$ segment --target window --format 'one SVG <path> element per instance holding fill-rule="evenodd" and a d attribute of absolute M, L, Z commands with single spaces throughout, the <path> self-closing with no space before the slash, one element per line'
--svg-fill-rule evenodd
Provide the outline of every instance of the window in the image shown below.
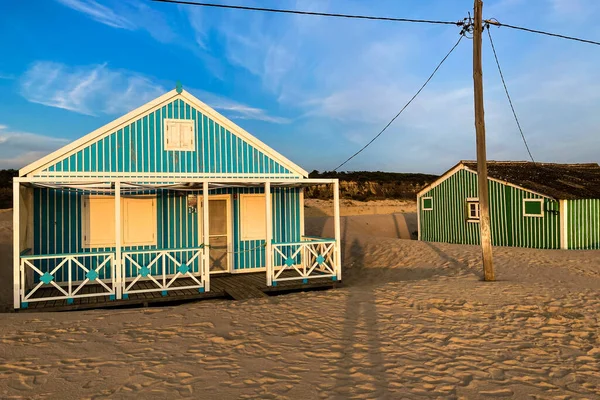
<path fill-rule="evenodd" d="M 266 239 L 266 224 L 265 201 L 265 194 L 241 194 L 240 196 L 241 240 L 262 240 Z"/>
<path fill-rule="evenodd" d="M 156 245 L 157 217 L 156 206 L 156 199 L 153 197 L 138 197 L 136 198 L 123 198 L 122 205 L 122 237 L 123 245 L 131 246 Z"/>
<path fill-rule="evenodd" d="M 108 196 L 90 196 L 83 198 L 82 226 L 83 242 L 83 247 L 87 248 L 96 247 L 111 247 L 115 245 L 115 204 L 114 197 Z"/>
<path fill-rule="evenodd" d="M 195 151 L 195 126 L 193 120 L 169 119 L 165 119 L 164 129 L 165 133 L 165 150 L 190 151 Z"/>
<path fill-rule="evenodd" d="M 470 222 L 479 222 L 480 218 L 479 198 L 468 198 L 467 201 L 467 221 Z"/>
<path fill-rule="evenodd" d="M 156 245 L 157 217 L 155 197 L 122 197 L 121 202 L 121 214 L 122 246 Z M 82 242 L 84 248 L 115 247 L 115 201 L 113 196 L 84 196 L 82 203 L 83 210 L 82 215 Z"/>
<path fill-rule="evenodd" d="M 543 205 L 544 199 L 523 199 L 523 213 L 525 217 L 543 217 L 544 213 Z"/>
<path fill-rule="evenodd" d="M 428 211 L 433 210 L 433 198 L 431 197 L 423 197 L 422 200 L 422 208 L 424 211 Z"/>

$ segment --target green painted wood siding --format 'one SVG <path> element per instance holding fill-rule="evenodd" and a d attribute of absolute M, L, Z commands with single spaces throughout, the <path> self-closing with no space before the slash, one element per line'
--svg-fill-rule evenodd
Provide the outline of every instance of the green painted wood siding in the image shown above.
<path fill-rule="evenodd" d="M 567 231 L 567 245 L 569 249 L 600 249 L 600 199 L 588 199 L 584 200 L 570 200 L 566 201 L 567 209 L 566 227 Z"/>
<path fill-rule="evenodd" d="M 488 180 L 492 237 L 492 243 L 496 246 L 512 246 L 542 248 L 560 248 L 560 224 L 558 212 L 559 206 L 557 201 L 550 200 L 526 191 L 494 181 Z M 471 171 L 459 170 L 437 186 L 425 193 L 421 197 L 433 197 L 433 211 L 424 211 L 420 200 L 418 207 L 420 218 L 421 239 L 425 241 L 465 244 L 480 244 L 479 223 L 467 222 L 467 198 L 478 198 L 477 175 Z M 528 217 L 523 216 L 523 202 L 524 198 L 544 199 L 544 218 Z"/>
<path fill-rule="evenodd" d="M 34 188 L 34 243 L 33 254 L 42 254 L 46 255 L 70 253 L 114 252 L 114 247 L 89 249 L 82 246 L 82 193 L 67 192 L 54 189 Z M 123 251 L 163 249 L 193 248 L 202 244 L 202 240 L 199 236 L 198 215 L 188 213 L 186 199 L 187 191 L 184 196 L 179 193 L 159 189 L 156 193 L 157 201 L 157 246 L 145 246 L 123 247 Z M 233 222 L 232 242 L 234 255 L 232 259 L 234 270 L 264 267 L 265 255 L 264 240 L 250 241 L 240 240 L 240 214 L 239 195 L 245 193 L 264 193 L 263 188 L 227 188 L 211 191 L 211 194 L 230 194 L 231 215 Z M 273 239 L 277 242 L 297 242 L 301 240 L 300 197 L 300 188 L 272 187 Z M 49 272 L 57 265 L 55 260 L 38 260 L 34 262 L 43 272 Z M 56 281 L 66 281 L 66 267 L 56 274 Z M 97 265 L 98 259 L 89 258 L 84 260 L 88 267 Z M 146 262 L 149 255 L 140 255 L 141 261 Z M 281 265 L 284 260 L 276 259 L 276 265 Z M 198 266 L 196 262 L 193 267 L 196 272 Z M 84 274 L 79 270 L 79 280 Z M 101 279 L 105 278 L 104 274 L 100 274 Z"/>
<path fill-rule="evenodd" d="M 45 171 L 47 176 L 54 172 L 58 175 L 65 172 L 90 173 L 84 176 L 101 177 L 103 172 L 114 173 L 121 172 L 129 174 L 144 173 L 197 174 L 198 179 L 202 177 L 202 173 L 213 174 L 228 174 L 295 175 L 282 165 L 220 125 L 183 100 L 177 99 L 149 114 L 102 138 L 49 167 Z M 196 149 L 192 151 L 165 151 L 163 130 L 165 118 L 193 120 L 195 125 L 195 141 Z"/>

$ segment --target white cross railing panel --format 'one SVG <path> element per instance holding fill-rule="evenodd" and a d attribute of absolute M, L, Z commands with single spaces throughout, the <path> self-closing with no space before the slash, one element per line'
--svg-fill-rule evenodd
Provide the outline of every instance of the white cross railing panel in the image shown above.
<path fill-rule="evenodd" d="M 306 284 L 309 279 L 328 278 L 337 279 L 340 266 L 336 262 L 336 253 L 338 250 L 337 242 L 333 239 L 327 239 L 307 237 L 303 237 L 301 242 L 283 243 L 272 243 L 272 261 L 273 265 L 269 271 L 273 284 L 276 285 L 278 281 L 284 281 L 301 280 Z"/>
<path fill-rule="evenodd" d="M 149 250 L 135 251 L 124 251 L 122 256 L 123 290 L 123 297 L 127 298 L 129 294 L 140 293 L 161 292 L 164 296 L 170 290 L 196 289 L 200 292 L 204 292 L 209 276 L 207 269 L 203 261 L 203 247 L 198 248 Z M 183 279 L 187 279 L 187 284 L 181 285 L 174 283 Z M 140 282 L 150 283 L 150 287 L 141 287 Z"/>
<path fill-rule="evenodd" d="M 114 298 L 116 284 L 114 253 L 79 253 L 75 254 L 37 255 L 20 256 L 20 292 L 21 302 L 26 307 L 27 303 L 34 302 L 66 299 L 69 304 L 76 298 L 110 296 Z M 83 287 L 97 285 L 96 289 L 92 292 L 85 293 Z M 52 291 L 43 290 L 48 288 L 56 289 Z"/>

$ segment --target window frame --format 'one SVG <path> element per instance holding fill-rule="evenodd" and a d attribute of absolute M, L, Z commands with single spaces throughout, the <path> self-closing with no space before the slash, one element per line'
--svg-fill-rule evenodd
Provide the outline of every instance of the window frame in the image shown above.
<path fill-rule="evenodd" d="M 522 202 L 523 212 L 523 216 L 526 217 L 542 218 L 545 216 L 544 203 L 544 199 L 530 198 L 524 198 Z M 536 202 L 540 203 L 540 214 L 528 214 L 526 211 L 526 203 L 529 202 Z"/>
<path fill-rule="evenodd" d="M 480 209 L 479 198 L 467 198 L 466 200 L 466 204 L 467 222 L 474 223 L 478 223 L 480 222 L 481 214 Z M 475 204 L 476 206 L 476 216 L 473 216 L 471 212 L 471 204 Z"/>
<path fill-rule="evenodd" d="M 421 200 L 421 207 L 423 211 L 433 211 L 434 209 L 434 202 L 433 197 L 429 196 L 430 197 L 422 197 Z M 431 200 L 431 207 L 429 208 L 425 208 L 425 204 L 424 206 L 425 200 Z"/>
<path fill-rule="evenodd" d="M 158 234 L 157 225 L 158 221 L 157 199 L 157 195 L 145 195 L 143 196 L 121 196 L 121 242 L 122 240 L 121 247 L 152 246 L 157 246 Z M 140 242 L 127 242 L 125 239 L 125 209 L 124 205 L 128 199 L 136 200 L 145 199 L 153 199 L 153 207 L 155 215 L 153 227 L 154 227 L 154 238 L 152 241 Z M 111 200 L 113 207 L 112 217 L 114 220 L 114 209 L 115 195 L 83 195 L 81 199 L 82 204 L 81 223 L 81 247 L 85 249 L 111 248 L 116 247 L 116 239 L 110 243 L 90 243 L 86 240 L 86 236 L 89 236 L 89 228 L 86 221 L 90 218 L 85 218 L 89 213 L 89 199 L 100 199 Z M 88 206 L 87 208 L 83 205 L 88 200 Z"/>
<path fill-rule="evenodd" d="M 196 151 L 196 136 L 195 121 L 190 119 L 165 118 L 163 121 L 164 151 Z M 180 137 L 179 146 L 173 146 L 169 141 L 168 126 L 171 124 L 188 125 L 191 127 L 192 131 L 191 143 L 189 145 L 185 146 L 182 145 L 181 136 L 181 131 L 179 131 Z"/>

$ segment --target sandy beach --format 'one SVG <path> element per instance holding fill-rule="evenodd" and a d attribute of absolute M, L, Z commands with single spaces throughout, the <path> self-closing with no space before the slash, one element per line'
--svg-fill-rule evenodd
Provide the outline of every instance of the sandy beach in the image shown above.
<path fill-rule="evenodd" d="M 541 399 L 600 398 L 600 251 L 555 251 L 512 248 L 494 248 L 498 281 L 490 284 L 480 281 L 479 247 L 410 241 L 410 232 L 416 229 L 414 213 L 378 215 L 348 215 L 342 218 L 344 287 L 330 291 L 302 293 L 247 301 L 206 301 L 169 307 L 38 314 L 2 314 L 0 329 L 0 398 L 100 399 L 107 398 L 202 398 L 221 399 L 240 398 L 283 399 L 348 398 L 406 399 L 423 398 L 522 398 Z M 9 260 L 10 212 L 0 212 L 2 300 L 9 298 L 11 277 Z M 307 217 L 307 233 L 331 235 L 332 223 L 328 216 Z"/>

